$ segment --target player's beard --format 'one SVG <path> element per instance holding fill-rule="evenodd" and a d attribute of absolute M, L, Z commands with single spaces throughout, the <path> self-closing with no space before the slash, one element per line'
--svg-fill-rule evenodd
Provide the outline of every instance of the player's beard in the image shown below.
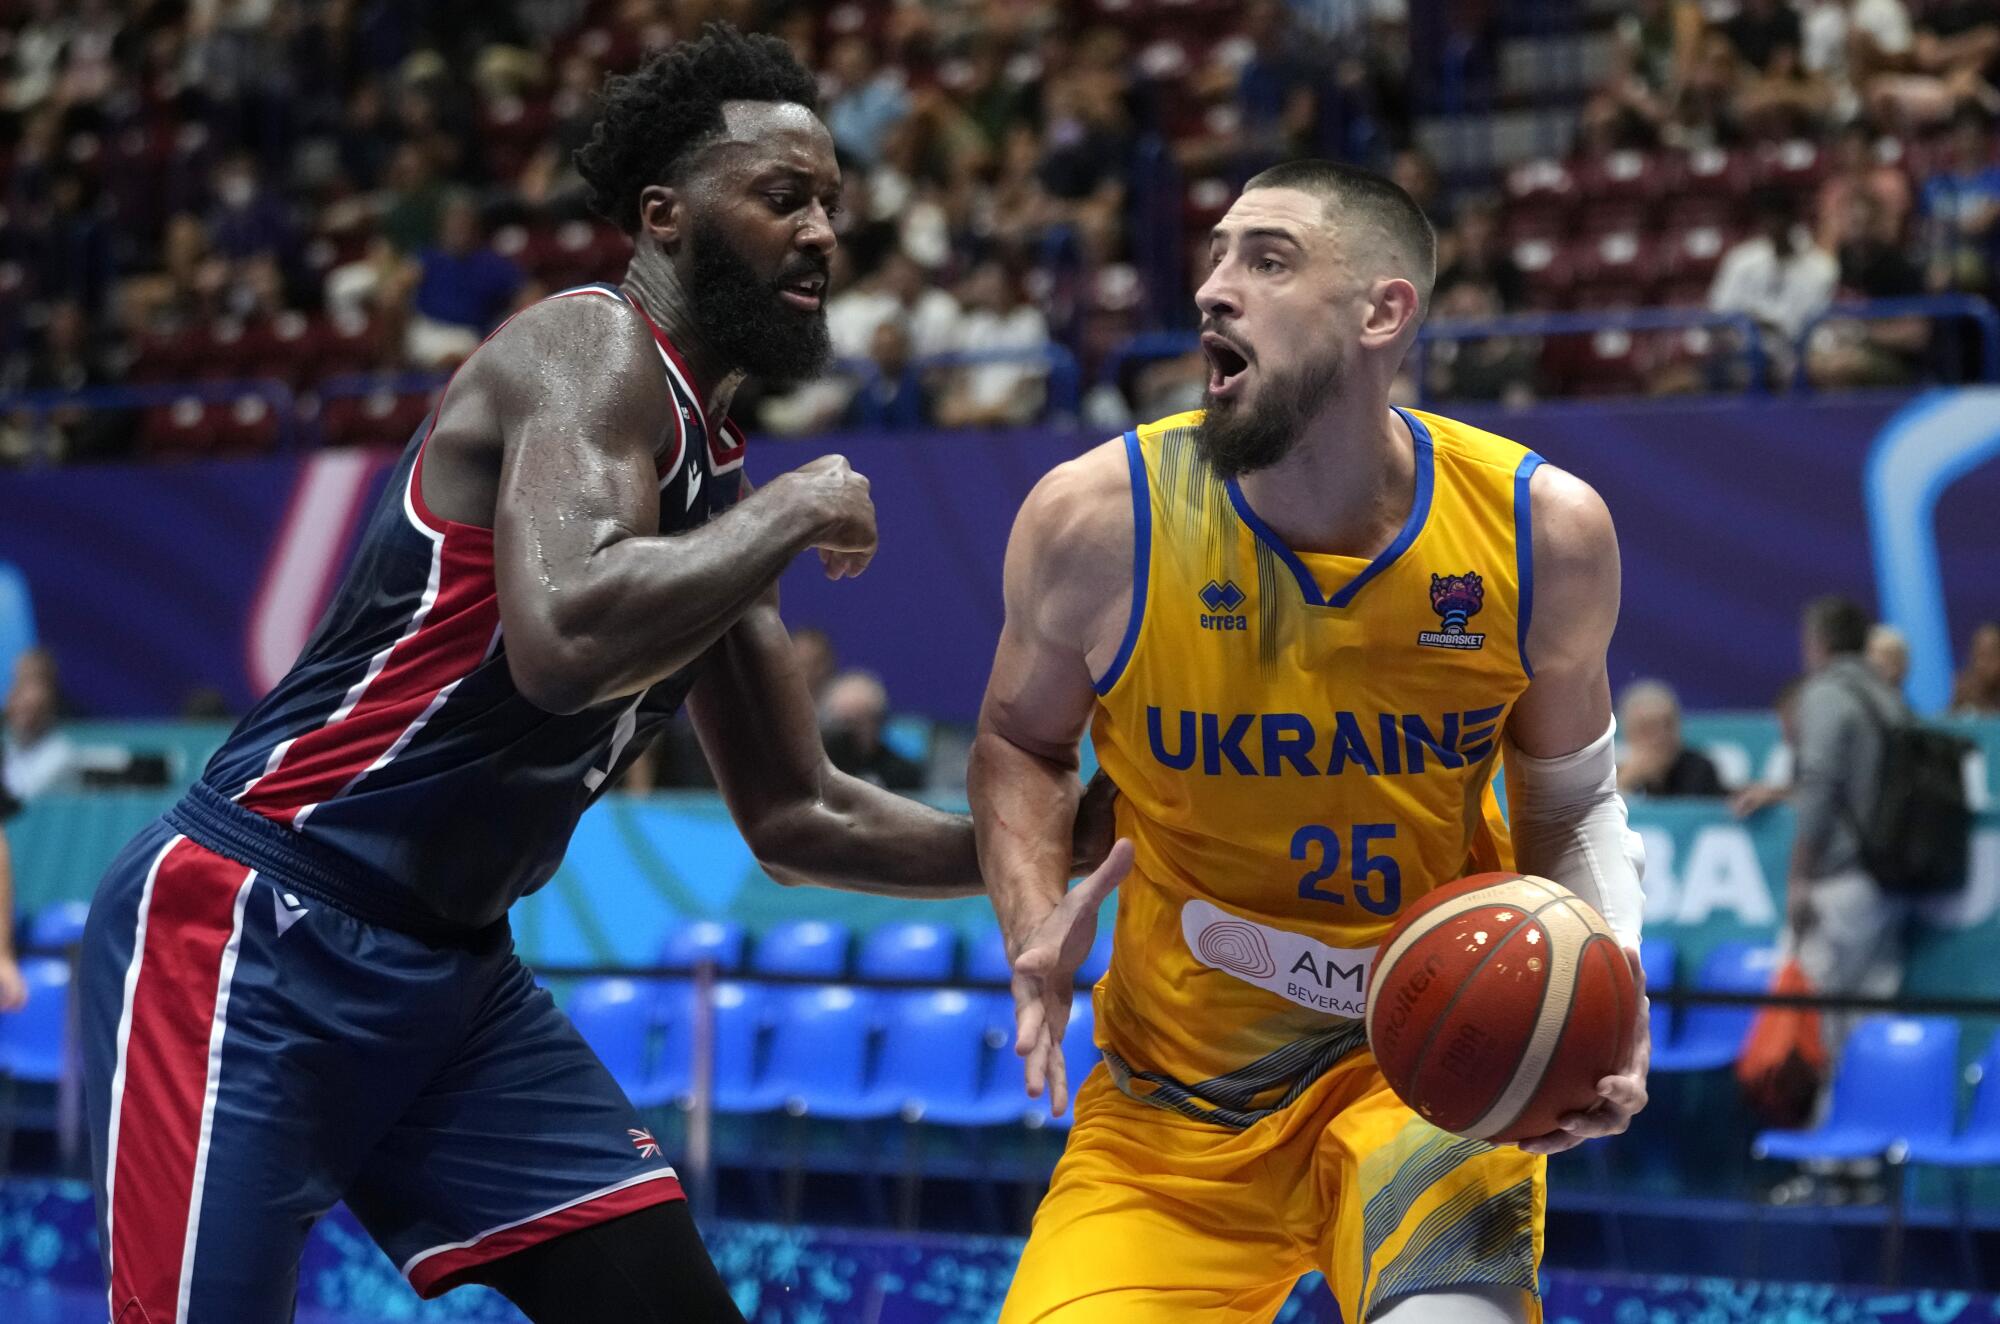
<path fill-rule="evenodd" d="M 779 296 L 780 286 L 811 274 L 827 275 L 828 265 L 823 255 L 797 253 L 773 279 L 762 279 L 727 239 L 720 225 L 705 217 L 696 217 L 691 236 L 689 290 L 700 338 L 732 367 L 746 371 L 767 387 L 779 390 L 820 375 L 833 357 L 825 312 L 825 286 L 819 307 L 811 311 L 794 308 Z"/>
<path fill-rule="evenodd" d="M 1320 358 L 1308 361 L 1283 375 L 1273 374 L 1256 384 L 1249 401 L 1217 399 L 1204 390 L 1204 416 L 1195 433 L 1196 450 L 1221 478 L 1237 477 L 1278 464 L 1298 442 L 1308 422 L 1339 394 L 1345 383 L 1346 354 L 1338 348 Z"/>

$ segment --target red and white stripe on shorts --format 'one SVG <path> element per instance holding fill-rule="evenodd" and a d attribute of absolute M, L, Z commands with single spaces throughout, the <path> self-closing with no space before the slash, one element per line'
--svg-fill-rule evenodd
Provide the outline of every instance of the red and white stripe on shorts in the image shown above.
<path fill-rule="evenodd" d="M 230 994 L 254 872 L 177 836 L 153 860 L 139 902 L 132 956 L 125 977 L 109 1112 L 105 1168 L 111 1319 L 144 1318 L 150 1324 L 179 1324 L 187 1314 Z M 144 1313 L 124 1315 L 136 1301 Z"/>

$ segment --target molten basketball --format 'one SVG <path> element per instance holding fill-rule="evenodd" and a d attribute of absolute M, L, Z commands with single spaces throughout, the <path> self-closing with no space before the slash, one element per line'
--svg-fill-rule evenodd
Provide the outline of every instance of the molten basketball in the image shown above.
<path fill-rule="evenodd" d="M 1548 1134 L 1564 1114 L 1587 1109 L 1598 1100 L 1597 1083 L 1623 1066 L 1633 1044 L 1636 991 L 1627 959 L 1604 919 L 1576 894 L 1544 878 L 1485 872 L 1437 889 L 1411 908 L 1382 942 L 1369 984 L 1366 1011 L 1369 1042 L 1385 1078 L 1403 1102 L 1442 1130 L 1498 1143 Z"/>

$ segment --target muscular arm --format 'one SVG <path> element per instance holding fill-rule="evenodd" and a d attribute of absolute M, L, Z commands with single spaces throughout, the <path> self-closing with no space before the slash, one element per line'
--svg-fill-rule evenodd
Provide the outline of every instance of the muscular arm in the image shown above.
<path fill-rule="evenodd" d="M 0 830 L 0 1012 L 17 1010 L 25 1000 L 25 991 L 15 953 L 12 928 L 13 912 L 13 893 L 11 855 L 4 830 Z M 5 791 L 0 789 L 0 802 L 5 802 Z"/>
<path fill-rule="evenodd" d="M 1134 532 L 1124 443 L 1114 441 L 1054 470 L 1036 486 L 1016 518 L 1004 565 L 1005 619 L 973 746 L 967 778 L 985 884 L 1013 956 L 1064 895 L 1070 861 L 1069 830 L 1078 799 L 1078 746 L 1094 704 L 1093 680 L 1108 664 L 1122 635 L 1130 601 Z"/>
<path fill-rule="evenodd" d="M 827 517 L 845 494 L 833 489 L 858 480 L 842 463 L 785 476 L 694 532 L 660 537 L 655 450 L 676 409 L 650 337 L 629 308 L 608 299 L 576 298 L 539 305 L 513 322 L 493 400 L 505 446 L 494 520 L 495 573 L 510 670 L 523 695 L 542 708 L 565 713 L 640 691 L 687 665 L 724 633 L 800 551 L 830 538 L 873 549 L 872 514 L 864 534 Z"/>
<path fill-rule="evenodd" d="M 810 697 L 772 591 L 747 610 L 710 653 L 689 698 L 690 715 L 725 800 L 763 869 L 781 884 L 808 884 L 884 895 L 941 897 L 971 895 L 981 890 L 971 819 L 942 812 L 837 771 L 827 759 Z"/>
<path fill-rule="evenodd" d="M 1115 652 L 1130 605 L 1134 535 L 1123 443 L 1111 443 L 1053 471 L 1032 492 L 1016 520 L 1005 561 L 1005 622 L 982 710 L 968 777 L 982 869 L 1013 965 L 1011 987 L 1017 1014 L 1016 1052 L 1024 1059 L 1024 1082 L 1031 1098 L 1047 1090 L 1053 1115 L 1067 1108 L 1068 1085 L 1061 1047 L 1073 997 L 1075 972 L 1090 948 L 1101 902 L 1131 866 L 1131 845 L 1116 842 L 1102 864 L 1076 888 L 1066 890 L 1064 830 L 1078 801 L 1077 747 L 1094 702 L 1093 676 L 1102 674 Z"/>
<path fill-rule="evenodd" d="M 1606 655 L 1620 606 L 1621 568 L 1615 533 L 1607 508 L 1594 490 L 1569 473 L 1543 464 L 1530 480 L 1534 607 L 1526 650 L 1535 675 L 1510 715 L 1507 733 L 1512 743 L 1531 756 L 1550 759 L 1580 749 L 1605 733 L 1612 714 Z"/>

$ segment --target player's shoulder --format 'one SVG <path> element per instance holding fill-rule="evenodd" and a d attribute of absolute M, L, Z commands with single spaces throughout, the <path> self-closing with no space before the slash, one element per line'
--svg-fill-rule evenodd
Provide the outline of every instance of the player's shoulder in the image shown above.
<path fill-rule="evenodd" d="M 512 380 L 541 376 L 551 368 L 591 372 L 618 379 L 634 367 L 658 359 L 652 333 L 643 315 L 626 299 L 607 287 L 596 286 L 558 293 L 531 303 L 508 319 L 481 348 L 467 368 L 482 368 Z"/>
<path fill-rule="evenodd" d="M 1449 416 L 1416 409 L 1404 409 L 1404 413 L 1423 428 L 1434 451 L 1456 460 L 1497 470 L 1509 476 L 1516 474 L 1534 453 L 1530 447 L 1518 441 Z"/>
<path fill-rule="evenodd" d="M 1114 585 L 1128 579 L 1134 559 L 1135 518 L 1132 480 L 1125 438 L 1117 438 L 1096 446 L 1046 472 L 1030 492 L 1016 518 L 1008 556 L 1014 567 L 1040 581 L 1058 581 L 1080 588 L 1092 584 Z"/>

